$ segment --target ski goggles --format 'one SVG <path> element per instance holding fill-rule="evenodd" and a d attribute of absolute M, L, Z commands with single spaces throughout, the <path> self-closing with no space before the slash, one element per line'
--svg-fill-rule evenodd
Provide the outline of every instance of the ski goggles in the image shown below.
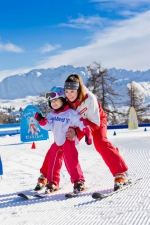
<path fill-rule="evenodd" d="M 49 92 L 45 94 L 46 99 L 49 100 L 50 100 L 62 97 L 65 98 L 65 95 L 64 90 L 62 90 L 58 92 Z"/>
<path fill-rule="evenodd" d="M 54 92 L 48 92 L 50 93 L 46 93 L 45 96 L 47 100 L 49 100 L 55 98 L 59 98 L 61 94 Z"/>

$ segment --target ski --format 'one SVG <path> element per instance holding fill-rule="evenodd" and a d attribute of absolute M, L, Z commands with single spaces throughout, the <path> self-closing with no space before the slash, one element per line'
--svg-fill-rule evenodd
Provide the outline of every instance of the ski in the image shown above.
<path fill-rule="evenodd" d="M 40 197 L 36 195 L 39 195 L 45 192 L 46 191 L 41 190 L 37 191 L 31 190 L 26 190 L 28 191 L 23 191 L 19 193 L 18 194 L 19 197 L 21 197 L 26 200 L 33 199 L 38 197 Z"/>
<path fill-rule="evenodd" d="M 81 192 L 77 194 L 72 192 L 70 193 L 65 194 L 65 198 L 74 198 L 79 196 Z"/>
<path fill-rule="evenodd" d="M 43 192 L 42 190 L 38 191 L 25 191 L 18 193 L 18 196 L 21 197 L 26 200 L 29 200 L 37 198 L 43 198 L 50 197 L 52 195 L 57 193 L 61 188 L 57 189 L 59 190 L 53 192 L 47 193 L 45 193 L 45 189 Z"/>
<path fill-rule="evenodd" d="M 48 194 L 44 193 L 38 193 L 32 194 L 18 193 L 18 196 L 21 197 L 26 200 L 29 200 L 37 198 L 45 198 L 50 196 L 54 194 L 55 193 L 57 192 L 53 192 Z"/>
<path fill-rule="evenodd" d="M 96 192 L 92 194 L 92 198 L 97 200 L 101 200 L 105 198 L 109 197 L 122 191 L 134 185 L 139 182 L 142 178 L 140 178 L 134 181 L 128 181 L 130 182 L 119 189 L 115 191 L 113 191 L 107 194 L 103 194 L 99 192 Z"/>
<path fill-rule="evenodd" d="M 83 189 L 85 190 L 75 193 L 74 192 L 66 193 L 65 196 L 67 198 L 74 198 L 78 197 L 83 193 L 84 193 L 89 189 L 87 188 Z"/>
<path fill-rule="evenodd" d="M 34 194 L 30 193 L 27 194 L 22 192 L 17 194 L 19 195 L 17 196 L 21 197 L 26 200 L 29 200 L 37 198 L 45 198 L 50 196 L 54 194 L 55 193 L 57 192 L 48 193 L 50 194 L 42 193 L 32 193 Z"/>
<path fill-rule="evenodd" d="M 41 198 L 45 198 L 53 195 L 54 194 L 55 194 L 60 190 L 62 189 L 60 188 L 56 191 L 55 191 L 48 193 L 43 192 L 45 193 L 37 193 L 36 192 L 35 197 Z"/>
<path fill-rule="evenodd" d="M 32 194 L 28 193 L 28 194 L 21 192 L 23 193 L 18 193 L 18 196 L 24 198 L 22 199 L 29 200 L 37 198 L 36 197 L 34 193 L 33 194 L 31 193 Z"/>

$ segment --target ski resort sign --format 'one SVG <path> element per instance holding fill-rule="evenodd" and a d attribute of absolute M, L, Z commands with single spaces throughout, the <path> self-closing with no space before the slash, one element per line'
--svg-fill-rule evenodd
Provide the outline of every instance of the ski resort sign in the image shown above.
<path fill-rule="evenodd" d="M 43 140 L 47 140 L 49 138 L 48 131 L 41 128 L 37 121 L 34 118 L 35 113 L 37 112 L 41 113 L 39 109 L 36 107 L 32 105 L 28 105 L 24 110 L 22 115 L 20 129 L 20 138 L 22 142 L 30 142 Z"/>
<path fill-rule="evenodd" d="M 132 130 L 133 129 L 138 129 L 138 122 L 136 112 L 133 106 L 130 108 L 129 114 L 128 125 L 128 129 Z"/>

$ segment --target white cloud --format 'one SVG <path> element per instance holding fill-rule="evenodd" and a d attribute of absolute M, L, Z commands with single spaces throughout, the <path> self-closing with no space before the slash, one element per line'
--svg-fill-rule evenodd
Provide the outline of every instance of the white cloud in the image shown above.
<path fill-rule="evenodd" d="M 19 53 L 23 52 L 23 49 L 18 46 L 11 43 L 7 43 L 7 44 L 0 43 L 0 51 L 5 51 L 10 52 Z"/>
<path fill-rule="evenodd" d="M 90 2 L 105 3 L 111 3 L 116 4 L 116 3 L 120 4 L 133 5 L 137 5 L 141 4 L 150 3 L 149 0 L 129 0 L 131 1 L 123 0 L 119 1 L 121 0 L 90 0 Z"/>
<path fill-rule="evenodd" d="M 131 16 L 136 16 L 137 14 L 137 12 L 135 12 L 127 10 L 121 10 L 123 11 L 119 11 L 118 14 L 124 16 L 128 17 Z"/>
<path fill-rule="evenodd" d="M 37 66 L 45 68 L 52 67 L 56 67 L 62 65 L 68 65 L 68 64 L 76 66 L 86 66 L 93 63 L 93 61 L 100 62 L 104 67 L 109 68 L 113 67 L 137 70 L 146 70 L 150 69 L 149 58 L 150 60 L 150 31 L 149 27 L 150 15 L 150 11 L 136 15 L 135 17 L 130 19 L 118 22 L 112 27 L 110 27 L 93 35 L 93 39 L 89 45 L 72 49 L 66 51 L 62 51 L 57 55 L 48 58 L 42 62 Z"/>
<path fill-rule="evenodd" d="M 61 47 L 61 45 L 56 44 L 58 45 L 52 45 L 48 43 L 46 43 L 42 48 L 41 46 L 40 52 L 43 53 L 47 53 L 55 50 Z"/>
<path fill-rule="evenodd" d="M 131 11 L 131 10 L 135 11 L 135 9 L 139 9 L 139 11 L 141 11 L 143 7 L 144 8 L 148 10 L 148 7 L 150 7 L 150 1 L 148 0 L 89 0 L 92 2 L 96 3 L 96 8 L 101 10 L 110 11 L 114 10 L 115 14 L 117 14 L 120 10 L 123 11 L 125 10 L 126 12 L 127 9 Z"/>
<path fill-rule="evenodd" d="M 97 16 L 88 16 L 78 15 L 80 16 L 76 19 L 72 19 L 70 18 L 68 23 L 66 24 L 67 23 L 63 23 L 59 24 L 59 26 L 64 27 L 69 27 L 81 29 L 92 29 L 94 24 L 94 26 L 95 26 L 99 25 L 97 26 L 102 26 L 106 20 L 107 20 L 108 23 L 108 20 L 106 18 L 102 18 L 102 17 L 95 15 Z"/>
<path fill-rule="evenodd" d="M 63 65 L 83 66 L 87 66 L 91 64 L 95 61 L 101 63 L 102 67 L 109 68 L 115 67 L 130 70 L 140 70 L 145 71 L 150 69 L 150 65 L 149 61 L 150 57 L 150 31 L 149 27 L 150 15 L 150 10 L 144 13 L 138 14 L 134 17 L 127 20 L 117 22 L 110 27 L 95 33 L 93 31 L 93 37 L 91 41 L 88 45 L 75 48 L 70 50 L 60 51 L 59 54 L 48 57 L 33 67 L 31 68 L 22 68 L 15 70 L 0 71 L 0 81 L 5 77 L 16 74 L 20 73 L 24 73 L 36 68 L 44 68 L 57 67 Z"/>

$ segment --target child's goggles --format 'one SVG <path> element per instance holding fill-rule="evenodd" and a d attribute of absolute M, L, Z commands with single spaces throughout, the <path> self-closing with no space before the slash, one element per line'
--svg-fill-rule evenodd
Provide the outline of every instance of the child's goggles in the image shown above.
<path fill-rule="evenodd" d="M 62 97 L 65 98 L 64 90 L 60 90 L 59 92 L 50 92 L 46 93 L 45 97 L 46 97 L 47 100 L 51 100 Z"/>
<path fill-rule="evenodd" d="M 59 93 L 53 92 L 49 92 L 51 93 L 46 93 L 45 97 L 46 97 L 47 100 L 50 100 L 54 98 L 59 98 L 61 94 Z"/>

